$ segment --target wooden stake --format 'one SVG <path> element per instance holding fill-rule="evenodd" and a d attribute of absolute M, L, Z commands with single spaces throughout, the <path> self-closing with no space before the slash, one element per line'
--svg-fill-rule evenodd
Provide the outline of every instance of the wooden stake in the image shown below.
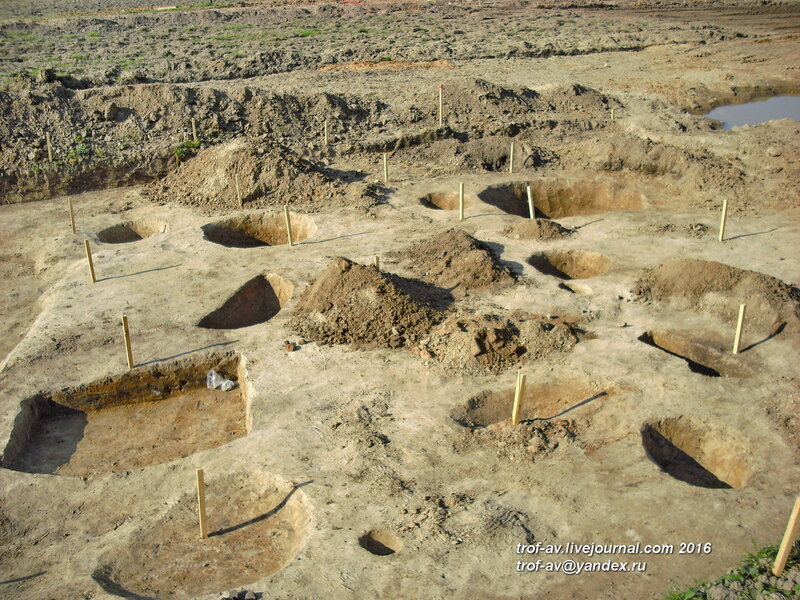
<path fill-rule="evenodd" d="M 526 376 L 518 372 L 517 377 L 514 401 L 512 411 L 512 425 L 515 426 L 520 423 L 519 412 L 521 400 L 524 393 L 525 381 Z"/>
<path fill-rule="evenodd" d="M 376 255 L 374 260 L 374 264 L 377 269 L 380 270 L 380 260 L 379 256 Z"/>
<path fill-rule="evenodd" d="M 513 173 L 514 159 L 514 142 L 511 142 L 510 148 L 509 167 L 509 173 Z"/>
<path fill-rule="evenodd" d="M 724 199 L 723 202 L 720 227 L 719 234 L 719 242 L 723 242 L 724 240 L 725 229 L 727 213 L 727 199 Z"/>
<path fill-rule="evenodd" d="M 745 315 L 746 305 L 741 303 L 739 310 L 739 312 L 736 330 L 732 354 L 738 354 L 740 344 L 743 321 Z"/>
<path fill-rule="evenodd" d="M 384 178 L 384 182 L 387 183 L 389 175 L 388 174 L 388 162 L 387 153 L 383 153 L 383 164 Z"/>
<path fill-rule="evenodd" d="M 328 133 L 328 122 L 327 118 L 324 122 L 323 134 L 324 146 L 327 147 L 329 142 Z"/>
<path fill-rule="evenodd" d="M 800 495 L 795 500 L 794 506 L 785 531 L 772 571 L 774 575 L 779 576 L 782 574 L 787 562 L 792 547 L 797 538 L 800 533 Z"/>
<path fill-rule="evenodd" d="M 443 85 L 439 83 L 439 126 L 442 127 L 443 125 Z"/>
<path fill-rule="evenodd" d="M 84 239 L 84 243 L 88 265 L 89 266 L 90 278 L 92 283 L 96 283 L 96 278 L 90 246 L 90 243 L 88 239 Z"/>
<path fill-rule="evenodd" d="M 122 318 L 123 332 L 126 351 L 127 361 L 129 369 L 133 369 L 135 366 L 132 353 L 130 336 L 128 324 L 127 316 L 123 314 Z"/>
<path fill-rule="evenodd" d="M 284 206 L 284 211 L 288 240 L 288 244 L 290 247 L 293 246 L 293 240 L 291 222 L 288 204 Z"/>
<path fill-rule="evenodd" d="M 208 536 L 205 497 L 204 469 L 197 469 L 196 472 L 198 504 L 198 511 L 200 530 L 200 538 L 205 540 Z"/>
<path fill-rule="evenodd" d="M 53 156 L 51 140 L 50 133 L 46 131 L 46 145 L 47 149 L 48 161 L 52 163 L 53 161 Z"/>
<path fill-rule="evenodd" d="M 615 117 L 614 113 L 615 109 L 612 105 L 611 110 L 611 120 L 614 121 L 615 121 Z"/>
<path fill-rule="evenodd" d="M 535 219 L 535 214 L 534 203 L 532 193 L 532 189 L 530 185 L 527 185 L 526 188 L 527 196 L 529 211 L 529 217 L 531 220 Z"/>
<path fill-rule="evenodd" d="M 237 173 L 234 177 L 236 194 L 238 203 L 241 209 L 242 207 L 243 209 L 243 202 L 240 190 L 238 174 Z"/>
<path fill-rule="evenodd" d="M 193 118 L 191 119 L 192 135 L 193 141 L 196 142 L 198 141 L 196 125 L 196 120 L 197 119 Z"/>
<path fill-rule="evenodd" d="M 464 221 L 464 183 L 459 183 L 459 220 Z"/>
<path fill-rule="evenodd" d="M 76 227 L 75 223 L 73 207 L 72 204 L 71 199 L 68 199 L 67 204 L 68 202 L 69 219 L 70 217 L 71 229 L 73 234 L 76 233 Z"/>

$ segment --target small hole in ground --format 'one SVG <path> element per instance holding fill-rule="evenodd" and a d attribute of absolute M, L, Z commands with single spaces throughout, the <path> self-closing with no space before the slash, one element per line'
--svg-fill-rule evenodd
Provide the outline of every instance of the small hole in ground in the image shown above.
<path fill-rule="evenodd" d="M 459 210 L 459 194 L 446 192 L 434 192 L 426 195 L 419 199 L 420 203 L 427 208 L 441 210 Z M 470 197 L 465 195 L 464 200 L 464 208 L 472 206 L 474 200 Z"/>
<path fill-rule="evenodd" d="M 667 331 L 653 331 L 644 332 L 638 339 L 647 344 L 686 361 L 691 371 L 705 376 L 714 377 L 726 376 L 731 377 L 747 377 L 751 375 L 750 370 L 738 361 L 739 359 L 708 345 L 696 342 L 681 334 Z"/>
<path fill-rule="evenodd" d="M 240 288 L 221 306 L 201 319 L 198 324 L 199 327 L 211 329 L 235 329 L 263 323 L 277 315 L 290 298 L 294 287 L 289 281 L 275 274 L 255 276 Z"/>
<path fill-rule="evenodd" d="M 376 529 L 363 534 L 359 539 L 359 545 L 374 555 L 382 556 L 386 556 L 394 554 L 400 551 L 403 546 L 403 542 L 397 536 L 390 532 L 382 529 Z"/>
<path fill-rule="evenodd" d="M 97 233 L 97 237 L 100 242 L 107 243 L 128 243 L 141 240 L 157 233 L 161 233 L 167 231 L 167 223 L 151 221 L 136 221 L 119 224 L 102 230 Z"/>
<path fill-rule="evenodd" d="M 564 279 L 583 279 L 598 276 L 607 272 L 611 266 L 612 260 L 607 256 L 597 252 L 581 250 L 559 250 L 532 255 L 528 260 L 531 265 L 542 273 Z"/>
<path fill-rule="evenodd" d="M 288 237 L 284 214 L 264 214 L 233 218 L 205 225 L 201 228 L 207 240 L 227 247 L 240 248 L 250 248 L 268 246 L 284 245 L 288 244 Z M 313 220 L 305 214 L 290 213 L 293 243 L 301 242 L 312 236 L 316 230 Z"/>

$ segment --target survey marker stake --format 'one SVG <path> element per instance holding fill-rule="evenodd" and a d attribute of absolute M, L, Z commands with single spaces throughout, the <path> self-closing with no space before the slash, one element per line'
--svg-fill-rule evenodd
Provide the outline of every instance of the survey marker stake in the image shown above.
<path fill-rule="evenodd" d="M 293 246 L 293 239 L 291 221 L 290 216 L 289 209 L 288 205 L 284 205 L 284 213 L 287 232 L 288 244 L 290 247 Z"/>
<path fill-rule="evenodd" d="M 732 351 L 733 354 L 738 354 L 740 345 L 743 322 L 745 314 L 746 306 L 745 304 L 741 304 L 739 310 L 736 330 L 735 335 L 734 343 Z"/>
<path fill-rule="evenodd" d="M 205 494 L 204 471 L 203 469 L 197 469 L 196 472 L 197 490 L 198 502 L 198 511 L 200 531 L 200 538 L 205 540 L 208 536 Z"/>
<path fill-rule="evenodd" d="M 51 140 L 50 133 L 46 131 L 46 143 L 48 159 L 48 162 L 53 162 L 53 156 Z"/>
<path fill-rule="evenodd" d="M 782 574 L 788 560 L 789 555 L 793 545 L 800 533 L 800 495 L 795 500 L 794 506 L 785 531 L 772 571 L 774 575 L 779 576 Z"/>
<path fill-rule="evenodd" d="M 459 185 L 459 220 L 464 221 L 464 184 L 462 181 Z"/>
<path fill-rule="evenodd" d="M 196 120 L 194 117 L 191 119 L 192 135 L 193 141 L 196 142 L 198 141 L 196 125 Z"/>
<path fill-rule="evenodd" d="M 724 240 L 728 203 L 727 199 L 723 199 L 723 203 L 719 233 L 719 242 L 723 242 Z"/>
<path fill-rule="evenodd" d="M 443 127 L 443 85 L 439 84 L 438 88 L 439 94 L 439 107 L 438 111 L 439 115 L 439 127 Z"/>
<path fill-rule="evenodd" d="M 534 202 L 532 194 L 532 189 L 530 185 L 527 185 L 526 188 L 528 204 L 529 212 L 529 217 L 532 221 L 535 217 Z"/>
<path fill-rule="evenodd" d="M 238 173 L 234 175 L 234 180 L 237 199 L 240 208 L 243 208 L 243 202 L 240 190 Z"/>
<path fill-rule="evenodd" d="M 514 142 L 511 142 L 510 146 L 509 167 L 509 173 L 513 173 L 514 163 Z"/>
<path fill-rule="evenodd" d="M 512 425 L 514 426 L 518 425 L 520 421 L 519 412 L 521 400 L 524 393 L 525 383 L 526 376 L 518 372 L 517 377 L 514 400 L 512 411 Z"/>
<path fill-rule="evenodd" d="M 383 153 L 383 165 L 384 179 L 384 183 L 388 183 L 389 178 L 388 167 L 388 158 L 387 153 Z"/>
<path fill-rule="evenodd" d="M 76 233 L 76 228 L 74 214 L 73 207 L 71 199 L 68 199 L 67 202 L 70 221 L 72 233 Z"/>
<path fill-rule="evenodd" d="M 129 369 L 133 369 L 135 365 L 134 362 L 132 353 L 130 336 L 127 316 L 123 314 L 122 317 L 122 321 L 124 340 L 126 352 L 127 361 Z"/>
<path fill-rule="evenodd" d="M 96 284 L 96 278 L 90 246 L 90 243 L 88 239 L 84 239 L 84 243 L 86 254 L 87 261 L 89 269 L 91 282 Z"/>

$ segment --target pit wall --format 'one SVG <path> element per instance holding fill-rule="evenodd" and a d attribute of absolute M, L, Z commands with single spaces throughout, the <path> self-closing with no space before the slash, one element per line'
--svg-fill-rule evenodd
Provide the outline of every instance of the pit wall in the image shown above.
<path fill-rule="evenodd" d="M 250 432 L 252 426 L 251 389 L 246 378 L 246 361 L 242 355 L 232 352 L 199 358 L 152 365 L 72 388 L 66 388 L 56 392 L 42 392 L 22 400 L 8 439 L 0 441 L 4 449 L 0 457 L 0 467 L 10 468 L 24 452 L 37 424 L 43 417 L 57 414 L 66 408 L 86 412 L 94 412 L 112 407 L 167 399 L 173 395 L 206 387 L 206 373 L 213 368 L 224 377 L 235 378 L 245 401 L 246 420 L 246 433 Z"/>

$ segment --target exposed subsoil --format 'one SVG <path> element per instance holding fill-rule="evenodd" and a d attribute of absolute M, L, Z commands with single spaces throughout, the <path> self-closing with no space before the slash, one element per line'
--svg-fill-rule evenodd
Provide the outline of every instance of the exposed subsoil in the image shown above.
<path fill-rule="evenodd" d="M 800 341 L 800 271 L 795 257 L 800 237 L 800 124 L 786 119 L 726 130 L 701 115 L 711 107 L 799 91 L 800 8 L 793 2 L 512 2 L 260 1 L 157 7 L 128 0 L 34 0 L 0 5 L 0 276 L 6 284 L 0 310 L 0 596 L 24 599 L 157 598 L 256 598 L 662 598 L 668 589 L 717 579 L 756 547 L 779 543 L 800 482 L 800 384 L 795 363 Z M 712 543 L 705 555 L 527 555 L 516 548 L 534 543 Z M 548 561 L 647 561 L 647 571 L 566 573 L 519 570 L 518 563 Z M 195 469 L 204 468 L 210 537 L 199 539 Z M 519 426 L 510 424 L 516 372 L 527 376 Z M 739 355 L 731 355 L 736 317 L 741 303 L 747 305 Z M 127 369 L 120 316 L 128 316 L 135 368 Z M 210 369 L 237 383 L 230 392 L 205 388 Z M 734 597 L 745 589 L 730 578 L 712 589 L 717 598 Z M 797 568 L 764 583 L 789 591 Z M 717 241 L 722 200 L 729 200 L 725 242 Z M 98 282 L 90 283 L 83 240 L 90 242 Z M 459 219 L 459 183 L 464 187 L 464 220 Z M 289 206 L 293 246 L 283 212 Z"/>

